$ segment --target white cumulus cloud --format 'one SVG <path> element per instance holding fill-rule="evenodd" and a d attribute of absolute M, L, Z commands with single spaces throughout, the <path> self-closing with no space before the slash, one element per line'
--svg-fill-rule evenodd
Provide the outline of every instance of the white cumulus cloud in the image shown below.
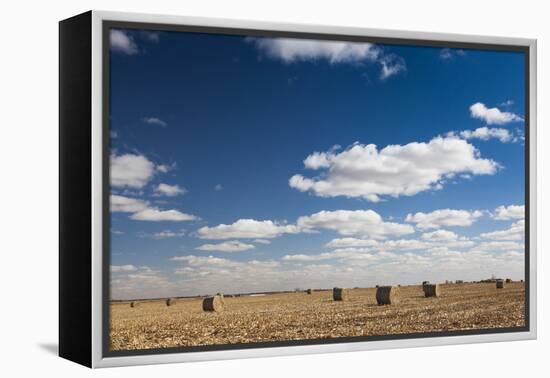
<path fill-rule="evenodd" d="M 300 174 L 293 175 L 288 182 L 290 186 L 300 191 L 308 191 L 320 197 L 344 196 L 349 197 L 361 197 L 374 202 L 380 201 L 380 196 L 411 196 L 423 191 L 441 189 L 447 176 L 459 174 L 493 175 L 500 166 L 494 160 L 481 158 L 478 150 L 466 141 L 455 137 L 436 137 L 427 143 L 415 142 L 404 145 L 390 145 L 380 150 L 373 144 L 365 145 L 357 143 L 339 153 L 332 150 L 327 152 L 315 152 L 304 159 L 305 168 L 323 170 L 321 177 L 307 178 Z"/>
<path fill-rule="evenodd" d="M 378 245 L 380 243 L 376 240 L 372 239 L 360 239 L 348 237 L 346 238 L 341 238 L 333 239 L 326 244 L 326 248 L 340 248 L 361 247 L 373 247 Z"/>
<path fill-rule="evenodd" d="M 380 215 L 372 210 L 338 210 L 334 211 L 322 211 L 309 216 L 298 217 L 297 226 L 301 231 L 309 231 L 319 229 L 324 229 L 333 230 L 344 236 L 354 236 L 369 237 L 375 239 L 383 239 L 389 236 L 396 236 L 414 233 L 414 228 L 409 225 L 384 221 Z"/>
<path fill-rule="evenodd" d="M 138 270 L 138 268 L 133 265 L 129 264 L 127 265 L 111 265 L 111 272 L 115 273 L 128 272 L 133 272 Z"/>
<path fill-rule="evenodd" d="M 198 247 L 195 249 L 202 251 L 208 251 L 229 252 L 238 252 L 250 250 L 255 248 L 255 246 L 251 244 L 246 244 L 239 241 L 227 241 L 222 243 L 214 244 L 205 244 Z"/>
<path fill-rule="evenodd" d="M 311 61 L 323 59 L 333 64 L 338 63 L 348 63 L 364 61 L 374 61 L 380 56 L 381 52 L 375 45 L 368 43 L 362 43 L 329 41 L 283 38 L 249 38 L 248 41 L 254 43 L 258 49 L 270 57 L 288 63 L 299 61 Z"/>
<path fill-rule="evenodd" d="M 133 55 L 139 53 L 138 47 L 133 38 L 129 35 L 123 31 L 115 29 L 110 31 L 110 38 L 111 50 L 129 55 Z"/>
<path fill-rule="evenodd" d="M 177 210 L 163 210 L 156 208 L 147 208 L 131 215 L 130 219 L 141 221 L 189 221 L 198 219 L 196 216 L 184 213 Z"/>
<path fill-rule="evenodd" d="M 511 205 L 509 206 L 500 206 L 495 209 L 495 214 L 493 215 L 494 219 L 501 220 L 523 219 L 525 216 L 525 205 Z"/>
<path fill-rule="evenodd" d="M 163 183 L 160 183 L 155 189 L 155 193 L 158 195 L 163 195 L 171 197 L 179 195 L 183 195 L 186 191 L 186 189 L 178 186 L 179 185 L 171 185 Z"/>
<path fill-rule="evenodd" d="M 486 141 L 490 139 L 497 139 L 503 143 L 514 141 L 513 135 L 507 129 L 497 128 L 480 127 L 474 130 L 465 130 L 460 132 L 460 136 L 466 140 L 473 139 L 478 139 Z"/>
<path fill-rule="evenodd" d="M 110 165 L 111 185 L 115 187 L 121 187 L 142 188 L 148 183 L 153 176 L 155 171 L 155 165 L 143 155 L 129 153 L 121 155 L 112 154 L 110 158 Z"/>
<path fill-rule="evenodd" d="M 113 212 L 127 212 L 131 213 L 136 212 L 143 210 L 147 208 L 147 202 L 145 201 L 133 198 L 112 194 L 110 197 L 110 210 Z"/>
<path fill-rule="evenodd" d="M 297 226 L 281 224 L 268 220 L 259 221 L 252 219 L 240 219 L 232 224 L 222 224 L 212 227 L 202 227 L 197 232 L 201 239 L 233 239 L 237 238 L 268 239 L 276 237 L 286 233 L 298 233 Z"/>
<path fill-rule="evenodd" d="M 484 214 L 478 210 L 471 211 L 467 210 L 443 209 L 439 209 L 429 213 L 419 212 L 412 214 L 408 214 L 406 217 L 406 222 L 415 223 L 419 229 L 436 229 L 441 227 L 458 226 L 464 227 L 472 225 L 477 219 Z"/>
<path fill-rule="evenodd" d="M 458 236 L 457 234 L 451 231 L 445 230 L 436 230 L 436 231 L 425 233 L 421 236 L 423 240 L 432 241 L 444 241 L 455 240 L 459 237 Z"/>
<path fill-rule="evenodd" d="M 406 65 L 404 59 L 393 54 L 385 54 L 382 49 L 370 43 L 360 42 L 329 41 L 286 38 L 248 38 L 247 41 L 253 43 L 265 56 L 287 63 L 325 60 L 331 64 L 352 63 L 378 63 L 381 67 L 381 72 L 380 76 L 382 80 L 406 70 Z"/>
<path fill-rule="evenodd" d="M 509 229 L 503 230 L 499 230 L 490 232 L 482 233 L 480 236 L 483 238 L 494 240 L 523 240 L 525 236 L 525 220 L 519 220 L 511 225 Z"/>
<path fill-rule="evenodd" d="M 499 125 L 506 124 L 512 122 L 523 121 L 523 118 L 511 112 L 502 111 L 496 107 L 492 108 L 487 108 L 487 106 L 480 102 L 478 102 L 470 106 L 470 113 L 473 118 L 479 119 L 485 121 L 489 126 L 494 124 Z"/>

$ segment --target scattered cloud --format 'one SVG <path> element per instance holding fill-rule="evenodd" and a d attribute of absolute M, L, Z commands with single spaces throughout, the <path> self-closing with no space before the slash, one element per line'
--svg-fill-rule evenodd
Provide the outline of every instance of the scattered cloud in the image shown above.
<path fill-rule="evenodd" d="M 122 53 L 128 55 L 133 55 L 138 54 L 139 50 L 137 45 L 134 40 L 132 36 L 122 30 L 112 29 L 110 32 L 110 43 L 112 51 Z"/>
<path fill-rule="evenodd" d="M 129 153 L 121 155 L 112 154 L 110 158 L 110 165 L 111 185 L 115 187 L 121 187 L 142 188 L 148 183 L 153 176 L 155 171 L 155 165 L 143 155 Z"/>
<path fill-rule="evenodd" d="M 343 250 L 338 250 L 336 251 L 319 253 L 317 254 L 299 254 L 287 255 L 283 256 L 281 260 L 288 262 L 304 262 L 321 261 L 338 259 L 339 260 L 372 260 L 376 257 L 366 251 L 360 250 L 353 250 L 349 251 Z"/>
<path fill-rule="evenodd" d="M 141 37 L 145 40 L 150 42 L 157 43 L 160 41 L 160 32 L 146 31 L 141 31 L 140 34 Z"/>
<path fill-rule="evenodd" d="M 258 244 L 262 244 L 266 245 L 271 244 L 271 241 L 266 239 L 254 239 L 253 242 Z"/>
<path fill-rule="evenodd" d="M 302 231 L 310 231 L 318 229 L 326 229 L 333 230 L 344 236 L 355 236 L 368 237 L 376 239 L 383 239 L 389 236 L 396 236 L 414 233 L 414 228 L 409 225 L 390 222 L 385 222 L 379 214 L 372 210 L 337 210 L 335 211 L 322 211 L 309 216 L 298 217 L 297 224 L 298 229 Z"/>
<path fill-rule="evenodd" d="M 472 117 L 485 121 L 489 125 L 497 124 L 498 125 L 506 124 L 512 122 L 523 121 L 523 118 L 511 112 L 502 111 L 495 107 L 493 108 L 487 108 L 486 105 L 480 102 L 478 102 L 470 106 L 470 113 Z"/>
<path fill-rule="evenodd" d="M 130 219 L 142 221 L 189 221 L 198 219 L 196 216 L 183 213 L 177 210 L 162 210 L 154 207 L 150 207 L 149 203 L 146 201 L 114 194 L 111 194 L 110 199 L 111 212 L 121 212 L 132 213 Z"/>
<path fill-rule="evenodd" d="M 476 280 L 494 275 L 520 279 L 523 275 L 523 243 L 502 243 L 482 242 L 472 247 L 471 243 L 461 245 L 458 250 L 450 245 L 460 240 L 435 242 L 420 240 L 387 240 L 377 241 L 378 247 L 342 248 L 327 252 L 289 253 L 277 259 L 244 261 L 210 256 L 176 256 L 169 259 L 182 265 L 161 271 L 141 266 L 137 271 L 117 273 L 112 282 L 113 298 L 126 298 L 162 297 L 182 295 L 213 294 L 221 291 L 227 293 L 246 293 L 269 290 L 292 290 L 298 287 L 329 288 L 334 286 L 353 287 L 371 287 L 377 284 L 419 284 L 422 279 L 434 282 L 442 282 L 449 279 Z"/>
<path fill-rule="evenodd" d="M 147 208 L 148 205 L 146 201 L 141 200 L 113 194 L 111 194 L 110 199 L 110 208 L 111 212 L 123 212 L 132 213 L 141 211 Z"/>
<path fill-rule="evenodd" d="M 133 265 L 129 265 L 111 265 L 111 272 L 115 273 L 124 272 L 133 272 L 138 270 L 138 268 Z"/>
<path fill-rule="evenodd" d="M 421 236 L 423 240 L 432 241 L 442 241 L 455 240 L 459 237 L 458 236 L 457 234 L 451 231 L 440 229 L 442 230 L 438 230 L 431 232 L 425 233 Z"/>
<path fill-rule="evenodd" d="M 453 137 L 436 137 L 427 143 L 415 142 L 404 145 L 390 145 L 380 150 L 373 144 L 365 145 L 356 143 L 340 153 L 334 151 L 322 152 L 315 152 L 307 157 L 304 161 L 305 168 L 316 170 L 325 169 L 322 176 L 315 178 L 307 178 L 300 174 L 293 175 L 288 182 L 291 187 L 304 192 L 308 191 L 320 197 L 344 196 L 349 197 L 361 197 L 373 202 L 381 201 L 380 196 L 411 196 L 423 191 L 441 189 L 449 175 L 461 174 L 482 175 L 493 175 L 500 166 L 494 160 L 481 158 L 479 150 L 464 140 Z"/>
<path fill-rule="evenodd" d="M 186 235 L 186 233 L 184 229 L 177 231 L 166 230 L 146 235 L 147 236 L 157 240 L 164 239 L 182 237 Z"/>
<path fill-rule="evenodd" d="M 330 41 L 284 38 L 247 38 L 248 43 L 252 43 L 267 57 L 278 60 L 288 64 L 298 62 L 306 62 L 325 61 L 331 64 L 351 64 L 378 63 L 381 67 L 381 71 L 380 78 L 384 80 L 398 73 L 406 70 L 406 65 L 404 59 L 394 54 L 387 54 L 379 47 L 370 43 L 356 42 Z"/>
<path fill-rule="evenodd" d="M 145 117 L 141 120 L 146 124 L 158 126 L 165 127 L 168 125 L 167 122 L 166 122 L 159 118 L 155 117 Z"/>
<path fill-rule="evenodd" d="M 125 30 L 115 29 L 111 29 L 110 34 L 110 47 L 113 52 L 129 55 L 136 55 L 140 53 L 140 49 L 136 41 L 139 40 L 143 42 L 156 43 L 160 42 L 160 32 L 146 31 L 136 32 Z"/>
<path fill-rule="evenodd" d="M 397 251 L 402 250 L 412 250 L 425 249 L 434 246 L 421 240 L 413 239 L 399 239 L 397 240 L 389 240 L 382 243 L 379 248 L 392 251 L 397 250 Z"/>
<path fill-rule="evenodd" d="M 525 220 L 519 220 L 511 225 L 509 229 L 483 233 L 480 235 L 482 238 L 494 240 L 523 240 L 525 236 Z"/>
<path fill-rule="evenodd" d="M 161 164 L 156 166 L 156 170 L 162 173 L 167 173 L 175 169 L 176 168 L 176 164 L 175 162 L 169 165 L 167 164 Z"/>
<path fill-rule="evenodd" d="M 507 107 L 513 106 L 516 103 L 512 100 L 511 99 L 507 100 L 499 104 L 500 106 Z"/>
<path fill-rule="evenodd" d="M 155 189 L 155 193 L 158 195 L 162 195 L 171 197 L 185 194 L 187 190 L 184 188 L 177 185 L 170 185 L 162 183 L 160 183 Z"/>
<path fill-rule="evenodd" d="M 476 250 L 495 251 L 500 252 L 506 250 L 524 250 L 524 243 L 519 243 L 515 241 L 491 241 L 489 242 L 483 242 L 479 244 L 475 247 Z"/>
<path fill-rule="evenodd" d="M 509 206 L 500 206 L 495 209 L 495 213 L 493 216 L 494 219 L 499 220 L 504 220 L 521 219 L 525 218 L 525 205 L 511 205 Z"/>
<path fill-rule="evenodd" d="M 298 231 L 296 226 L 277 223 L 270 220 L 259 221 L 252 219 L 240 219 L 230 225 L 222 224 L 212 227 L 202 227 L 197 232 L 200 239 L 233 239 L 237 238 L 266 239 L 274 238 L 286 233 L 297 233 Z"/>
<path fill-rule="evenodd" d="M 408 214 L 406 217 L 406 222 L 415 223 L 419 229 L 436 229 L 442 227 L 456 226 L 465 227 L 472 225 L 477 219 L 484 214 L 478 210 L 471 211 L 467 210 L 439 209 L 429 213 L 419 212 L 412 214 Z"/>
<path fill-rule="evenodd" d="M 381 80 L 385 80 L 392 76 L 402 72 L 406 71 L 406 64 L 404 59 L 393 54 L 391 55 L 386 55 L 380 59 L 381 69 L 380 76 Z"/>
<path fill-rule="evenodd" d="M 223 186 L 221 184 L 217 184 L 215 187 L 216 192 L 217 191 L 221 191 L 223 190 Z"/>
<path fill-rule="evenodd" d="M 368 61 L 373 62 L 380 56 L 381 52 L 379 48 L 372 44 L 368 43 L 361 43 L 299 39 L 283 38 L 248 38 L 247 40 L 252 43 L 261 51 L 266 55 L 271 58 L 280 60 L 286 63 L 291 63 L 299 61 L 308 61 L 325 60 L 332 64 L 341 63 L 355 63 L 363 61 Z"/>
<path fill-rule="evenodd" d="M 147 208 L 131 215 L 130 219 L 141 221 L 190 221 L 199 219 L 196 216 L 184 213 L 177 210 L 163 210 L 156 208 Z"/>
<path fill-rule="evenodd" d="M 494 128 L 482 127 L 474 130 L 465 130 L 460 132 L 459 135 L 463 138 L 467 140 L 472 139 L 478 139 L 486 141 L 490 139 L 498 139 L 500 142 L 505 143 L 510 142 L 515 140 L 512 134 L 507 129 L 499 128 Z"/>
<path fill-rule="evenodd" d="M 228 252 L 238 252 L 250 250 L 255 248 L 255 246 L 251 244 L 246 244 L 239 241 L 228 241 L 217 244 L 205 244 L 198 247 L 195 249 L 202 251 L 207 251 Z"/>
<path fill-rule="evenodd" d="M 442 60 L 451 60 L 459 56 L 465 56 L 466 54 L 465 50 L 459 49 L 443 48 L 442 50 L 441 48 L 439 55 Z"/>
<path fill-rule="evenodd" d="M 333 239 L 325 245 L 328 248 L 340 248 L 361 247 L 373 247 L 378 245 L 380 243 L 376 240 L 370 239 L 361 239 L 346 237 L 348 238 L 341 238 Z"/>

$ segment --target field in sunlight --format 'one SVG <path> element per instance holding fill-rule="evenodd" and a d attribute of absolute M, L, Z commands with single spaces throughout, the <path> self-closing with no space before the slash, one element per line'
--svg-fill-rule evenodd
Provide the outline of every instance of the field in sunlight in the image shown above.
<path fill-rule="evenodd" d="M 124 350 L 226 344 L 364 336 L 475 329 L 524 327 L 524 306 L 525 288 L 523 283 L 507 283 L 505 289 L 496 289 L 494 283 L 441 284 L 441 296 L 437 298 L 424 298 L 421 285 L 400 287 L 400 303 L 394 305 L 378 306 L 375 297 L 376 288 L 349 290 L 348 300 L 340 302 L 332 301 L 332 291 L 315 291 L 310 295 L 302 292 L 225 298 L 225 306 L 222 312 L 202 312 L 202 299 L 179 299 L 173 306 L 166 306 L 164 300 L 141 301 L 138 306 L 131 308 L 129 302 L 111 303 L 111 350 Z"/>

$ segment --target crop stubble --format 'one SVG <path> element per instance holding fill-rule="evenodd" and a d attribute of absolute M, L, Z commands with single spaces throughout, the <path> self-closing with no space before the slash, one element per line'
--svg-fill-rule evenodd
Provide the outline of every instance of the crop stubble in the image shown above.
<path fill-rule="evenodd" d="M 180 299 L 175 305 L 167 307 L 164 300 L 144 301 L 137 308 L 131 308 L 129 302 L 111 303 L 111 319 L 110 340 L 111 350 L 126 350 L 279 341 L 329 338 L 459 330 L 519 327 L 524 326 L 524 283 L 507 284 L 505 290 L 497 290 L 494 283 L 460 284 L 441 285 L 441 296 L 437 298 L 425 298 L 421 286 L 402 286 L 399 293 L 401 301 L 398 305 L 377 306 L 374 288 L 349 290 L 347 300 L 342 302 L 332 301 L 332 290 L 314 291 L 310 296 L 303 292 L 226 298 L 224 312 L 210 313 L 202 311 L 202 299 Z"/>

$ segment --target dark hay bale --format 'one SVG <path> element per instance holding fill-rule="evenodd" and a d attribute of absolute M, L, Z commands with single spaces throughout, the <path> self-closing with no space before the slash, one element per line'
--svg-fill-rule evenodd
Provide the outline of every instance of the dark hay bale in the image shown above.
<path fill-rule="evenodd" d="M 374 286 L 377 288 L 379 288 L 379 285 Z"/>
<path fill-rule="evenodd" d="M 343 301 L 347 299 L 347 290 L 343 288 L 339 288 L 335 287 L 334 289 L 333 287 L 333 300 L 336 301 Z"/>
<path fill-rule="evenodd" d="M 508 278 L 506 278 L 505 282 L 508 283 L 512 283 L 512 279 Z"/>
<path fill-rule="evenodd" d="M 496 282 L 496 288 L 499 289 L 503 289 L 504 287 L 504 280 L 502 279 L 497 279 Z"/>
<path fill-rule="evenodd" d="M 175 305 L 176 301 L 174 298 L 168 298 L 167 300 L 166 298 L 165 304 L 166 302 L 166 306 L 170 306 Z"/>
<path fill-rule="evenodd" d="M 130 307 L 133 308 L 137 307 L 139 306 L 139 302 L 133 301 L 130 303 Z"/>
<path fill-rule="evenodd" d="M 218 295 L 210 297 L 203 298 L 203 304 L 202 302 L 203 311 L 217 312 L 222 311 L 224 306 L 224 302 L 222 298 Z"/>
<path fill-rule="evenodd" d="M 313 291 L 312 289 L 307 289 L 306 292 L 308 295 L 311 295 Z"/>
<path fill-rule="evenodd" d="M 396 287 L 388 286 L 380 286 L 376 292 L 376 298 L 378 305 L 384 305 L 395 304 L 399 302 L 398 295 L 400 290 Z"/>
<path fill-rule="evenodd" d="M 423 290 L 426 298 L 427 297 L 438 297 L 440 296 L 440 292 L 439 285 L 437 284 L 426 284 L 428 285 L 423 285 Z"/>
<path fill-rule="evenodd" d="M 456 280 L 455 283 L 458 284 L 462 284 L 465 282 L 462 280 Z"/>

